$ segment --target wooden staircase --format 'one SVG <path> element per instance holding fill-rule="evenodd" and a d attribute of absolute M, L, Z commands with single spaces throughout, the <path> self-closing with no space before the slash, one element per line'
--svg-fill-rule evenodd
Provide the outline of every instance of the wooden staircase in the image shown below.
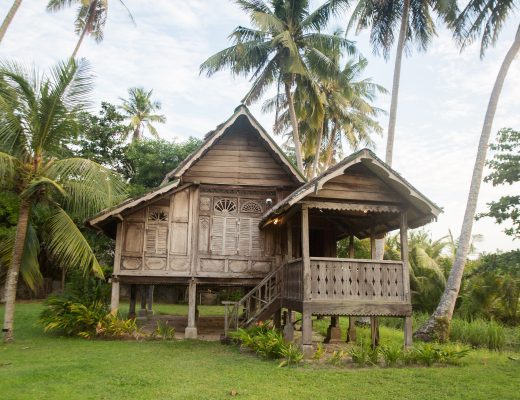
<path fill-rule="evenodd" d="M 267 275 L 262 281 L 237 302 L 222 302 L 225 306 L 225 337 L 228 336 L 229 331 L 235 331 L 241 328 L 245 328 L 258 321 L 264 320 L 268 318 L 281 308 L 282 282 L 283 265 Z"/>

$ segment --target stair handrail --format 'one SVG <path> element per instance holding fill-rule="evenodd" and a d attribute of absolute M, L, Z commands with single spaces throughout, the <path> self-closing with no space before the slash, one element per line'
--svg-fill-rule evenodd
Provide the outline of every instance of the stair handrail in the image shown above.
<path fill-rule="evenodd" d="M 274 293 L 270 293 L 271 296 L 265 301 L 264 299 L 265 304 L 257 309 L 255 315 L 259 314 L 281 295 L 282 273 L 285 263 L 264 277 L 253 289 L 252 289 L 247 293 L 237 302 L 225 302 L 226 323 L 225 324 L 225 336 L 228 337 L 228 331 L 234 326 L 234 330 L 238 330 L 240 323 L 240 311 L 243 306 L 246 314 L 245 323 L 248 323 L 252 316 L 248 315 L 249 311 L 248 307 L 245 307 L 248 301 L 252 299 L 255 294 L 262 293 L 262 287 L 268 287 L 267 284 L 275 277 L 274 289 Z M 228 306 L 233 305 L 233 306 L 228 318 Z M 256 298 L 260 301 L 262 301 L 262 296 Z"/>

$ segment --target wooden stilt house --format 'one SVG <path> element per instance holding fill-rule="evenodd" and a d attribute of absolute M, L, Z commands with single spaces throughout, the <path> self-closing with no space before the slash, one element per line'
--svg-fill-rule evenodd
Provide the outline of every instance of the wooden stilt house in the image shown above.
<path fill-rule="evenodd" d="M 112 284 L 112 308 L 119 308 L 119 284 L 130 284 L 132 314 L 138 286 L 143 292 L 148 285 L 161 284 L 187 285 L 189 295 L 189 314 L 185 337 L 196 338 L 196 291 L 206 286 L 240 286 L 252 289 L 238 302 L 230 304 L 225 331 L 273 316 L 279 322 L 281 308 L 302 313 L 302 346 L 307 353 L 311 351 L 312 315 L 331 315 L 331 336 L 338 330 L 338 316 L 370 316 L 376 333 L 376 316 L 405 317 L 405 342 L 411 342 L 411 308 L 407 252 L 407 229 L 421 226 L 435 219 L 441 210 L 369 150 L 364 149 L 353 154 L 308 183 L 245 107 L 241 105 L 228 120 L 206 135 L 202 146 L 165 177 L 162 187 L 141 197 L 129 200 L 90 219 L 87 223 L 117 240 Z M 400 229 L 402 261 L 375 260 L 375 240 L 396 229 Z M 354 259 L 353 238 L 371 238 L 373 258 L 368 260 Z M 348 237 L 350 245 L 350 258 L 336 258 L 337 241 Z M 290 338 L 292 323 L 289 312 L 285 331 Z"/>

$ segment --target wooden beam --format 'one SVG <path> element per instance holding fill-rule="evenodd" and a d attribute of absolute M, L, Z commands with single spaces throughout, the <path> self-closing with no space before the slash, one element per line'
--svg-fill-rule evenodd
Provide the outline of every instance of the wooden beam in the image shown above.
<path fill-rule="evenodd" d="M 354 235 L 352 234 L 350 234 L 349 239 L 349 258 L 354 259 L 355 255 L 354 240 Z"/>
<path fill-rule="evenodd" d="M 403 264 L 403 274 L 404 296 L 406 302 L 411 303 L 410 290 L 409 267 L 409 258 L 408 239 L 407 234 L 408 226 L 407 211 L 403 211 L 401 214 L 400 227 L 401 256 Z"/>
<path fill-rule="evenodd" d="M 307 206 L 303 205 L 301 215 L 301 241 L 302 249 L 303 271 L 303 285 L 304 301 L 307 301 L 311 299 L 311 288 L 310 284 L 311 280 L 310 261 L 309 234 L 309 215 Z"/>
<path fill-rule="evenodd" d="M 188 287 L 188 300 L 189 304 L 188 313 L 188 325 L 185 329 L 185 339 L 197 339 L 196 314 L 196 301 L 197 285 L 194 280 L 191 280 Z"/>
<path fill-rule="evenodd" d="M 293 257 L 293 232 L 292 221 L 288 220 L 286 227 L 287 231 L 287 261 L 291 261 Z"/>

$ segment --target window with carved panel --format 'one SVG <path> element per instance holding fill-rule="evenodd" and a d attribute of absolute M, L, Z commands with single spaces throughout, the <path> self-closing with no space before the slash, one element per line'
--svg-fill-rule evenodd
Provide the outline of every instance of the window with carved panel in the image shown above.
<path fill-rule="evenodd" d="M 240 211 L 242 213 L 248 213 L 261 214 L 263 211 L 262 207 L 259 201 L 253 200 L 241 200 L 241 204 Z"/>
<path fill-rule="evenodd" d="M 168 222 L 168 208 L 166 207 L 149 207 L 148 214 L 148 222 L 155 223 Z"/>
<path fill-rule="evenodd" d="M 237 202 L 235 199 L 227 198 L 224 198 L 220 199 L 215 202 L 214 211 L 225 214 L 236 213 L 237 211 Z"/>

